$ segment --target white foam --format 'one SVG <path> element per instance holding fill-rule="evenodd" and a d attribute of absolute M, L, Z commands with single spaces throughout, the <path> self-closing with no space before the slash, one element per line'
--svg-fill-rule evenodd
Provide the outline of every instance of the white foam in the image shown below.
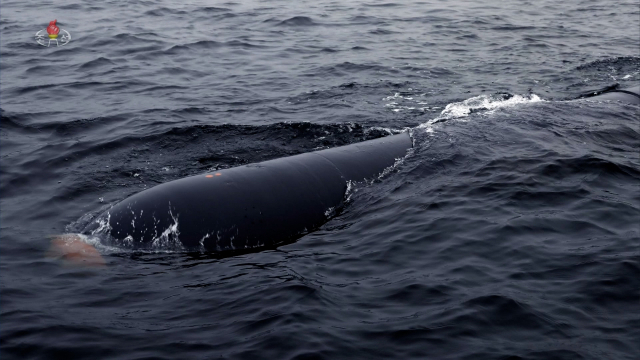
<path fill-rule="evenodd" d="M 435 108 L 427 106 L 416 106 L 419 105 L 425 105 L 428 103 L 425 101 L 420 101 L 415 97 L 423 97 L 427 95 L 425 93 L 421 94 L 403 94 L 397 91 L 394 95 L 388 96 L 381 99 L 387 103 L 383 106 L 389 109 L 394 112 L 407 111 L 413 112 L 415 111 L 424 112 L 434 110 Z M 408 91 L 412 91 L 414 89 L 409 88 Z"/>
<path fill-rule="evenodd" d="M 111 213 L 107 212 L 107 216 L 105 220 L 103 217 L 99 217 L 94 221 L 100 226 L 91 232 L 91 235 L 96 235 L 109 233 L 112 229 L 110 223 L 110 214 Z"/>
<path fill-rule="evenodd" d="M 157 249 L 169 249 L 182 250 L 184 247 L 179 239 L 178 220 L 177 216 L 174 216 L 171 210 L 171 206 L 169 202 L 169 214 L 173 220 L 173 224 L 169 225 L 161 234 L 153 239 L 151 243 L 152 248 Z"/>
<path fill-rule="evenodd" d="M 486 110 L 485 114 L 491 114 L 497 109 L 512 107 L 524 104 L 539 102 L 544 101 L 539 96 L 532 94 L 527 96 L 519 95 L 515 95 L 507 99 L 502 99 L 489 95 L 482 95 L 473 97 L 460 102 L 448 104 L 439 116 L 420 125 L 416 128 L 430 130 L 432 125 L 443 120 L 462 118 L 469 116 L 473 111 Z"/>
<path fill-rule="evenodd" d="M 106 254 L 121 253 L 127 250 L 120 247 L 117 247 L 106 245 L 101 241 L 100 237 L 92 235 L 78 234 L 73 234 L 75 239 L 79 239 L 84 242 L 88 244 L 93 246 L 101 254 Z"/>
<path fill-rule="evenodd" d="M 408 131 L 408 128 L 400 129 L 395 129 L 391 128 L 374 126 L 375 127 L 371 127 L 364 130 L 364 134 L 367 135 L 371 133 L 373 131 L 381 131 L 385 132 L 390 135 L 392 135 L 402 133 Z"/>
<path fill-rule="evenodd" d="M 402 157 L 398 158 L 395 159 L 394 164 L 386 168 L 378 175 L 378 179 L 382 179 L 392 172 L 405 162 L 404 161 L 414 153 L 414 149 L 413 147 L 409 149 L 408 149 L 406 154 Z M 413 137 L 412 140 L 413 142 Z"/>

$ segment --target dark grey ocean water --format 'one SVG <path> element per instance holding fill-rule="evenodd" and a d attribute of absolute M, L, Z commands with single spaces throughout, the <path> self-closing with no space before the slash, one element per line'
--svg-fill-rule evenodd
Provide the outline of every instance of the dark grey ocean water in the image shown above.
<path fill-rule="evenodd" d="M 640 110 L 636 105 L 577 99 L 582 94 L 617 84 L 624 87 L 640 84 L 640 4 L 638 0 L 608 1 L 255 1 L 3 1 L 0 5 L 0 187 L 0 356 L 11 359 L 640 359 Z M 317 230 L 286 246 L 231 257 L 167 251 L 143 252 L 99 248 L 108 265 L 101 269 L 76 267 L 46 256 L 51 236 L 75 230 L 79 220 L 155 184 L 190 175 L 374 138 L 405 129 L 414 134 L 415 150 L 390 173 L 373 182 L 357 184 L 345 209 Z M 41 47 L 33 36 L 53 19 L 73 37 L 65 47 Z"/>

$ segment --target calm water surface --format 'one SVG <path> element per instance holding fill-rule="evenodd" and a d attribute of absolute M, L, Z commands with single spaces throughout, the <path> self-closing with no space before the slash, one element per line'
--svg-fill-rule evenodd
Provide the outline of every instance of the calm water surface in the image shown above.
<path fill-rule="evenodd" d="M 0 352 L 3 359 L 206 359 L 637 359 L 640 350 L 640 122 L 638 106 L 576 98 L 582 94 L 616 84 L 622 87 L 640 84 L 640 5 L 637 0 L 593 1 L 278 1 L 3 1 L 0 13 L 0 166 Z M 145 188 L 185 176 L 374 138 L 403 130 L 412 132 L 416 147 L 393 171 L 373 181 L 355 185 L 345 210 L 293 244 L 232 257 L 166 251 L 140 252 L 100 248 L 108 266 L 103 269 L 78 268 L 45 256 L 53 235 L 76 230 L 85 218 Z M 54 19 L 73 36 L 65 47 L 41 47 L 33 35 Z"/>

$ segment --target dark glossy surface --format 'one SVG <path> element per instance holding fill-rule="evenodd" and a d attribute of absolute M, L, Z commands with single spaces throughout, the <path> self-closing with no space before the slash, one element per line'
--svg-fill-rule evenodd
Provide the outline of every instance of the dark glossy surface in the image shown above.
<path fill-rule="evenodd" d="M 636 1 L 514 2 L 497 1 L 353 2 L 313 1 L 174 2 L 154 1 L 2 2 L 0 12 L 0 167 L 0 353 L 2 359 L 103 358 L 134 359 L 222 358 L 237 359 L 638 359 L 640 331 L 640 175 L 638 106 L 591 99 L 566 101 L 612 85 L 637 86 L 640 79 L 640 12 Z M 77 268 L 46 256 L 50 235 L 77 230 L 88 217 L 125 198 L 160 183 L 202 173 L 371 139 L 409 127 L 416 137 L 413 153 L 381 178 L 353 187 L 344 211 L 317 230 L 286 246 L 225 258 L 166 249 L 147 252 L 100 246 L 108 267 L 100 269 Z M 73 37 L 64 48 L 42 48 L 32 37 L 53 19 Z"/>
<path fill-rule="evenodd" d="M 316 230 L 339 212 L 350 195 L 347 190 L 359 182 L 372 181 L 406 157 L 412 146 L 412 140 L 408 132 L 358 143 L 205 173 L 161 184 L 125 199 L 90 221 L 81 232 L 91 236 L 105 245 L 136 250 L 162 250 L 218 252 L 257 250 L 293 241 L 308 233 Z"/>

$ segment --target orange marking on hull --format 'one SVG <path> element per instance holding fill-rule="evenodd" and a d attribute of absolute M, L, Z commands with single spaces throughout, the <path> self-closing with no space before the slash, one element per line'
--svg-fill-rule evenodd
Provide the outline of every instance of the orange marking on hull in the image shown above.
<path fill-rule="evenodd" d="M 212 175 L 206 175 L 207 178 L 211 178 L 214 176 Z"/>
<path fill-rule="evenodd" d="M 215 176 L 220 176 L 223 174 L 220 173 L 216 173 Z"/>

